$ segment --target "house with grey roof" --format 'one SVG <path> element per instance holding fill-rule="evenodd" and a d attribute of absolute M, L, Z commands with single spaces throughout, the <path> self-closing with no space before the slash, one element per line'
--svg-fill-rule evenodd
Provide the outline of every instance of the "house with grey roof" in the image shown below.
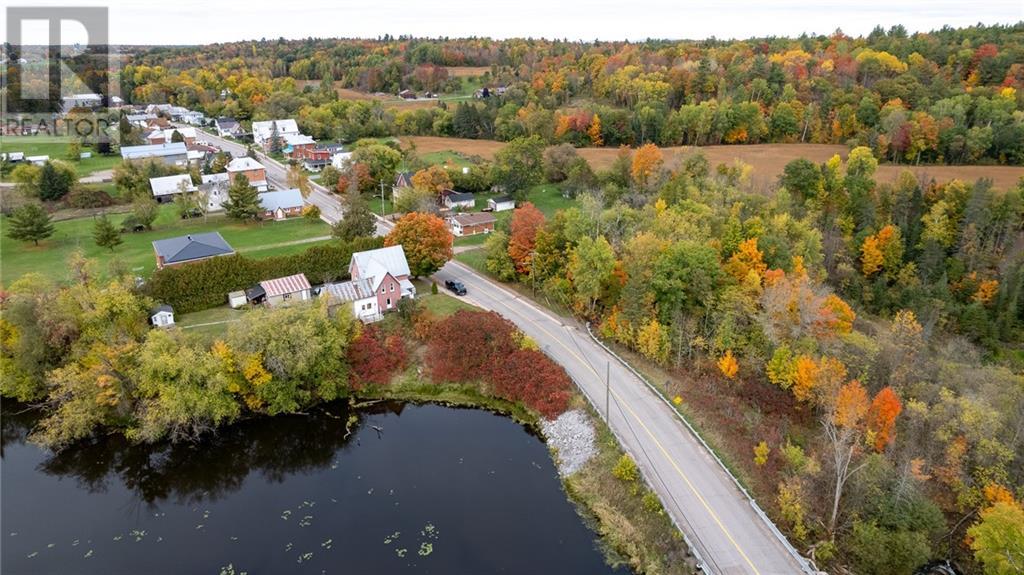
<path fill-rule="evenodd" d="M 131 161 L 151 159 L 156 159 L 170 165 L 185 166 L 188 161 L 188 150 L 184 142 L 177 142 L 175 143 L 166 143 L 121 147 L 120 151 L 123 160 L 127 161 Z"/>
<path fill-rule="evenodd" d="M 377 310 L 382 313 L 397 308 L 399 300 L 403 298 L 415 298 L 416 290 L 410 279 L 410 270 L 402 245 L 398 245 L 354 253 L 351 258 L 349 268 L 352 280 L 369 280 L 371 288 L 377 299 Z"/>
<path fill-rule="evenodd" d="M 297 216 L 301 215 L 304 204 L 304 199 L 299 189 L 286 189 L 266 192 L 259 194 L 260 201 L 263 211 L 262 219 L 269 219 L 282 220 L 288 217 Z"/>
<path fill-rule="evenodd" d="M 325 287 L 329 307 L 348 304 L 352 306 L 353 316 L 365 323 L 376 321 L 382 318 L 372 278 L 362 278 L 344 282 L 329 284 Z"/>
<path fill-rule="evenodd" d="M 156 240 L 152 242 L 156 257 L 157 269 L 162 269 L 163 267 L 195 262 L 215 257 L 235 254 L 234 250 L 224 239 L 219 232 L 209 232 L 207 233 L 193 234 L 160 240 Z"/>

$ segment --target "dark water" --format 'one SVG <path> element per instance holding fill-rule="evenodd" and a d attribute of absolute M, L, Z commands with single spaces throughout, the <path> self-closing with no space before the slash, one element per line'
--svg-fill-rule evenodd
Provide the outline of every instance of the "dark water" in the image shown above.
<path fill-rule="evenodd" d="M 6 575 L 27 573 L 94 574 L 218 573 L 231 563 L 237 573 L 436 573 L 595 574 L 616 572 L 605 564 L 592 532 L 584 525 L 564 493 L 543 442 L 509 419 L 483 411 L 386 403 L 359 413 L 360 425 L 346 441 L 344 406 L 331 407 L 308 416 L 285 416 L 237 425 L 198 445 L 130 446 L 117 437 L 78 447 L 54 457 L 25 442 L 34 416 L 3 414 L 1 571 Z"/>

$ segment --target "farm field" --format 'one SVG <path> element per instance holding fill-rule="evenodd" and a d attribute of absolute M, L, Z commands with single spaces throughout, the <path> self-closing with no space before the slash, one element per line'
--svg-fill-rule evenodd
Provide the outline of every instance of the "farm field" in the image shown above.
<path fill-rule="evenodd" d="M 243 224 L 230 221 L 223 216 L 212 216 L 205 222 L 201 219 L 180 221 L 173 205 L 164 205 L 152 231 L 122 234 L 124 242 L 112 252 L 95 244 L 92 237 L 93 218 L 82 218 L 54 223 L 56 230 L 53 236 L 41 242 L 39 246 L 14 240 L 4 235 L 0 240 L 0 283 L 8 284 L 28 272 L 38 272 L 58 280 L 64 280 L 67 258 L 77 249 L 81 249 L 86 257 L 104 262 L 118 259 L 136 275 L 147 276 L 156 268 L 151 241 L 192 233 L 219 231 L 230 245 L 241 253 L 247 253 L 256 259 L 299 252 L 319 242 L 293 243 L 303 240 L 328 236 L 331 230 L 323 222 L 311 222 L 300 218 L 279 222 L 268 222 L 260 224 Z M 118 226 L 128 214 L 110 215 L 111 222 Z M 106 273 L 105 267 L 98 272 Z"/>
<path fill-rule="evenodd" d="M 846 146 L 825 144 L 757 144 L 753 145 L 686 147 L 662 148 L 668 163 L 696 150 L 702 151 L 712 166 L 740 159 L 754 168 L 754 184 L 759 185 L 774 182 L 788 162 L 802 157 L 821 164 L 837 153 L 844 159 L 850 150 Z M 980 178 L 991 178 L 996 189 L 1008 189 L 1016 186 L 1018 180 L 1024 176 L 1024 167 L 968 165 L 964 166 L 910 165 L 880 164 L 877 173 L 878 180 L 882 182 L 893 182 L 903 170 L 909 170 L 917 176 L 942 182 L 957 179 L 972 182 Z M 494 154 L 504 146 L 504 142 L 427 136 L 402 136 L 403 146 L 414 142 L 420 155 L 436 152 L 451 151 L 493 159 Z M 580 155 L 589 161 L 594 169 L 605 169 L 615 160 L 618 150 L 614 148 L 583 148 L 578 150 Z"/>

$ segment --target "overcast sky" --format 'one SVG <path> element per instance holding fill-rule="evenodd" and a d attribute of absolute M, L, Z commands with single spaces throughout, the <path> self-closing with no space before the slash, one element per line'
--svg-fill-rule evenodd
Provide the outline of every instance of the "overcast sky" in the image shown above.
<path fill-rule="evenodd" d="M 910 31 L 926 31 L 948 25 L 1014 23 L 1024 20 L 1024 0 L 815 0 L 755 1 L 721 0 L 448 0 L 437 2 L 418 0 L 253 0 L 225 2 L 214 0 L 115 0 L 106 3 L 70 0 L 42 1 L 10 1 L 10 5 L 109 6 L 112 42 L 118 44 L 196 44 L 266 38 L 345 37 L 377 37 L 384 34 L 426 37 L 537 37 L 593 40 L 664 38 L 678 39 L 737 38 L 772 35 L 828 34 L 838 27 L 851 36 L 867 34 L 877 23 L 887 28 L 901 23 Z M 27 25 L 24 34 L 40 38 L 26 43 L 42 43 L 43 28 Z M 84 34 L 73 25 L 65 25 L 65 35 L 84 40 Z M 0 27 L 6 40 L 6 14 Z"/>

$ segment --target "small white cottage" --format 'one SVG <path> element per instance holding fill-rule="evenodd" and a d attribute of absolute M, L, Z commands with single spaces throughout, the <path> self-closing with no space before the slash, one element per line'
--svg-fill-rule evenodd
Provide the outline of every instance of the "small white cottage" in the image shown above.
<path fill-rule="evenodd" d="M 171 306 L 164 304 L 153 309 L 150 316 L 150 323 L 156 327 L 169 327 L 174 325 L 174 312 Z"/>

